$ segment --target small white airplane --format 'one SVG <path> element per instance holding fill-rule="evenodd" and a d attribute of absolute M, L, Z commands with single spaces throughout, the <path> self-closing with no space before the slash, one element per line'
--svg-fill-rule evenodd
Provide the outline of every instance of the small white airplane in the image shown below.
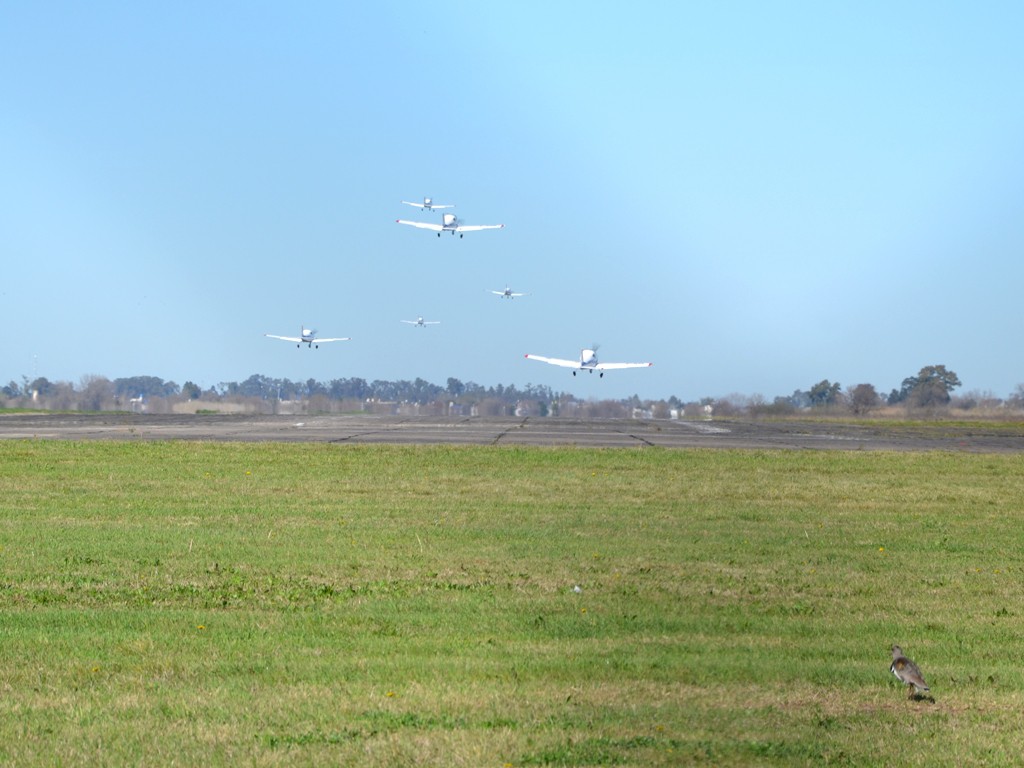
<path fill-rule="evenodd" d="M 310 348 L 318 347 L 320 343 L 325 343 L 343 341 L 348 341 L 351 337 L 337 338 L 318 338 L 316 335 L 317 331 L 301 327 L 301 331 L 300 336 L 296 337 L 282 336 L 270 334 L 264 334 L 267 337 L 291 342 L 295 342 L 297 347 L 300 347 L 302 343 L 306 343 Z"/>
<path fill-rule="evenodd" d="M 423 210 L 433 210 L 457 207 L 452 204 L 435 204 L 430 197 L 424 197 L 422 204 L 403 200 L 401 203 L 415 207 L 419 207 Z"/>
<path fill-rule="evenodd" d="M 649 362 L 641 363 L 599 363 L 595 349 L 581 349 L 579 360 L 570 360 L 551 358 L 537 355 L 525 354 L 526 358 L 562 367 L 572 368 L 574 377 L 578 370 L 588 370 L 591 374 L 595 370 L 599 371 L 599 376 L 603 377 L 605 371 L 632 368 L 650 367 L 654 364 Z"/>
<path fill-rule="evenodd" d="M 440 324 L 440 321 L 425 321 L 421 315 L 415 320 L 401 320 L 401 322 L 421 327 L 425 327 L 427 325 Z"/>
<path fill-rule="evenodd" d="M 507 286 L 503 291 L 490 290 L 490 292 L 503 298 L 515 299 L 515 297 L 519 297 L 527 295 L 526 293 L 522 293 L 514 292 Z"/>
<path fill-rule="evenodd" d="M 437 232 L 438 237 L 444 232 L 451 232 L 452 235 L 458 233 L 461 239 L 465 232 L 504 228 L 504 224 L 494 225 L 465 225 L 453 214 L 443 214 L 443 224 L 439 224 L 423 222 L 417 222 L 399 219 L 395 222 L 402 224 Z"/>

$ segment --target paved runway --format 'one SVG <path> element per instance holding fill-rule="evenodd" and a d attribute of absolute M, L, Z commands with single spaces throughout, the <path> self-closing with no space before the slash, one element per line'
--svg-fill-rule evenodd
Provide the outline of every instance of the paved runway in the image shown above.
<path fill-rule="evenodd" d="M 1024 452 L 1024 423 L 971 424 L 934 422 L 913 425 L 872 422 L 766 421 L 740 420 L 686 421 L 613 419 L 585 420 L 562 418 L 483 418 L 399 417 L 362 414 L 295 416 L 195 414 L 191 415 L 87 414 L 20 413 L 0 415 L 0 439 L 141 440 L 173 440 L 420 444 L 444 444 L 615 447 L 888 450 L 934 450 L 984 452 Z"/>

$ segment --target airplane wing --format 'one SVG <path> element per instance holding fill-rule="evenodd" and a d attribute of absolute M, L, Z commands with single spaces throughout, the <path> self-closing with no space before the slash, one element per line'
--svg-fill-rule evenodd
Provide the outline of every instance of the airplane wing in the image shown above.
<path fill-rule="evenodd" d="M 650 367 L 654 363 L 647 362 L 645 363 L 599 363 L 593 366 L 596 370 L 610 370 L 634 368 Z"/>
<path fill-rule="evenodd" d="M 443 226 L 439 224 L 423 222 L 418 222 L 400 219 L 395 222 L 419 228 L 439 232 L 443 230 Z"/>
<path fill-rule="evenodd" d="M 542 362 L 562 367 L 579 369 L 582 368 L 581 364 L 579 360 L 569 360 L 545 357 L 536 355 L 526 354 L 525 357 L 529 359 L 533 359 Z"/>
<path fill-rule="evenodd" d="M 503 223 L 498 225 L 461 225 L 454 227 L 455 231 L 460 233 L 493 229 L 499 229 L 504 227 Z M 401 223 L 412 223 L 410 222 L 400 222 Z"/>
<path fill-rule="evenodd" d="M 288 337 L 269 334 L 265 334 L 266 337 L 298 343 L 300 343 L 303 341 L 301 337 Z"/>
<path fill-rule="evenodd" d="M 453 204 L 445 204 L 441 205 L 435 204 L 431 204 L 430 208 L 435 210 L 440 209 L 452 208 L 457 207 Z"/>
<path fill-rule="evenodd" d="M 332 342 L 345 341 L 351 340 L 351 337 L 344 337 L 340 338 L 315 338 L 311 341 L 315 344 Z"/>

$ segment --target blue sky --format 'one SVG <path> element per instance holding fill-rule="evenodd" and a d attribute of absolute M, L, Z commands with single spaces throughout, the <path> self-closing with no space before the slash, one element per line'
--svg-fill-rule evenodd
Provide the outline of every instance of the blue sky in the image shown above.
<path fill-rule="evenodd" d="M 846 386 L 872 382 L 884 394 L 925 365 L 946 364 L 970 390 L 1008 396 L 1024 379 L 1017 342 L 1024 318 L 1024 129 L 1022 7 L 1013 3 L 633 3 L 174 3 L 43 3 L 0 5 L 0 254 L 3 271 L 0 379 L 151 376 L 209 386 L 259 374 L 296 379 L 424 379 L 443 385 L 450 376 L 483 384 L 543 384 L 584 397 L 698 398 L 736 393 L 774 398 L 828 379 Z M 399 203 L 426 195 L 454 204 L 466 223 L 505 223 L 505 229 L 452 238 L 397 225 L 396 218 L 440 219 Z M 523 358 L 525 353 L 567 358 L 595 342 L 603 360 L 654 361 L 654 368 L 582 377 Z M 297 332 L 301 324 L 354 340 L 310 351 L 262 336 Z M 486 292 L 507 285 L 531 295 L 507 302 Z M 422 330 L 398 322 L 421 315 L 443 324 Z"/>

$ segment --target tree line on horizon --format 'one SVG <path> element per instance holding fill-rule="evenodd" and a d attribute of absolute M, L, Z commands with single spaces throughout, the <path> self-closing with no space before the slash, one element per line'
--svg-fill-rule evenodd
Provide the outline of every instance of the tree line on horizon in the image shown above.
<path fill-rule="evenodd" d="M 371 382 L 357 377 L 320 382 L 311 378 L 303 382 L 254 374 L 242 382 L 223 382 L 205 390 L 189 380 L 182 385 L 150 375 L 112 379 L 96 375 L 84 376 L 77 386 L 65 381 L 52 382 L 45 377 L 9 383 L 1 388 L 2 406 L 86 411 L 129 410 L 144 402 L 150 412 L 169 411 L 174 402 L 201 401 L 215 409 L 217 402 L 254 403 L 310 402 L 325 410 L 338 410 L 337 403 L 349 408 L 365 403 L 467 408 L 484 407 L 486 416 L 523 411 L 545 416 L 577 411 L 582 401 L 570 393 L 555 391 L 547 385 L 487 386 L 448 377 L 444 387 L 421 379 Z M 747 412 L 753 415 L 788 414 L 810 409 L 839 410 L 863 415 L 882 407 L 902 405 L 912 409 L 935 409 L 953 405 L 965 409 L 997 406 L 1024 409 L 1024 383 L 1005 400 L 977 392 L 954 400 L 953 391 L 962 385 L 958 375 L 943 365 L 930 365 L 902 381 L 901 387 L 884 396 L 872 385 L 864 383 L 845 388 L 827 379 L 769 402 L 759 395 L 747 396 L 706 397 L 688 404 L 675 396 L 660 400 L 641 400 L 638 395 L 618 400 L 606 400 L 604 410 L 591 408 L 592 415 L 628 415 L 637 411 L 655 418 L 698 414 Z"/>
<path fill-rule="evenodd" d="M 513 405 L 523 401 L 552 402 L 563 400 L 566 396 L 545 385 L 528 384 L 524 387 L 499 385 L 489 387 L 449 377 L 444 387 L 421 379 L 392 381 L 345 378 L 322 382 L 310 378 L 305 382 L 254 374 L 242 382 L 222 382 L 205 390 L 190 380 L 182 385 L 153 376 L 137 376 L 113 379 L 94 375 L 83 377 L 78 386 L 66 381 L 53 382 L 43 376 L 30 381 L 24 376 L 21 383 L 12 380 L 0 390 L 6 406 L 80 410 L 129 410 L 133 402 L 150 404 L 154 401 L 202 401 L 210 403 L 256 401 L 279 402 L 312 400 L 428 404 L 441 400 L 470 404 L 483 401 L 493 401 Z"/>

